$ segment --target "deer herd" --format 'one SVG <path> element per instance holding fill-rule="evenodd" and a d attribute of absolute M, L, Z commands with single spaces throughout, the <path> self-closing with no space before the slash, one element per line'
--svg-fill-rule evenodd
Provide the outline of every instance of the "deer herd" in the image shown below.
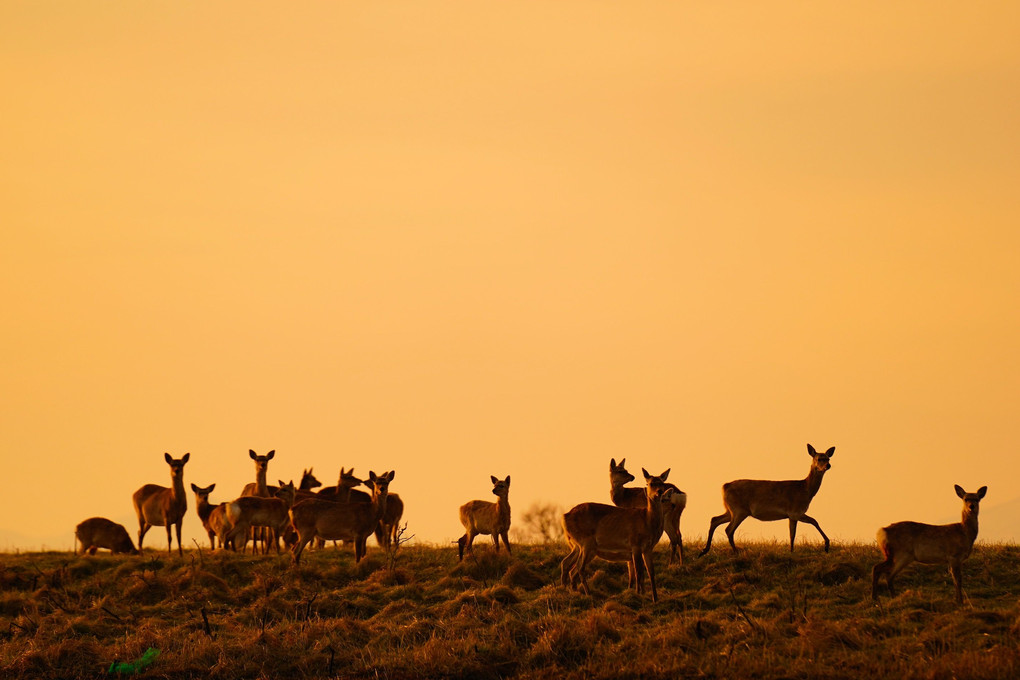
<path fill-rule="evenodd" d="M 310 469 L 304 471 L 298 487 L 292 482 L 267 485 L 268 466 L 276 451 L 261 455 L 250 449 L 249 456 L 255 463 L 255 481 L 246 485 L 236 499 L 214 505 L 208 500 L 216 485 L 201 487 L 191 483 L 198 515 L 213 548 L 245 551 L 248 541 L 253 540 L 253 550 L 280 552 L 280 542 L 291 549 L 295 566 L 311 541 L 321 548 L 327 540 L 353 543 L 356 563 L 366 555 L 368 537 L 374 535 L 379 545 L 387 549 L 399 547 L 403 501 L 388 489 L 396 474 L 371 472 L 365 481 L 354 476 L 354 469 L 341 468 L 337 485 L 323 488 Z M 561 585 L 589 593 L 586 569 L 594 558 L 627 564 L 629 587 L 643 594 L 646 573 L 653 601 L 657 601 L 653 551 L 665 532 L 671 545 L 668 564 L 685 559 L 679 521 L 688 501 L 685 493 L 668 481 L 669 469 L 655 476 L 642 469 L 644 487 L 624 486 L 636 478 L 625 467 L 626 460 L 610 460 L 610 503 L 584 502 L 564 513 L 562 523 L 569 552 L 561 563 Z M 763 521 L 789 520 L 790 548 L 793 552 L 798 522 L 803 522 L 816 528 L 828 553 L 831 541 L 807 510 L 831 464 L 835 447 L 820 453 L 808 443 L 811 464 L 806 479 L 782 481 L 738 479 L 722 485 L 723 513 L 711 519 L 702 557 L 710 551 L 714 531 L 723 524 L 732 552 L 739 552 L 734 540 L 736 529 L 749 517 Z M 886 559 L 873 567 L 871 597 L 877 600 L 880 578 L 884 576 L 891 594 L 895 575 L 912 562 L 948 565 L 955 585 L 956 602 L 963 603 L 961 563 L 971 553 L 978 531 L 978 509 L 988 487 L 971 494 L 956 485 L 956 495 L 964 501 L 962 522 L 940 526 L 903 520 L 878 530 L 877 543 Z M 172 527 L 176 532 L 179 556 L 184 554 L 181 544 L 182 521 L 188 507 L 183 474 L 191 454 L 175 459 L 168 453 L 163 457 L 170 468 L 171 487 L 146 483 L 131 496 L 139 525 L 137 551 L 124 526 L 98 516 L 79 523 L 74 533 L 83 550 L 93 555 L 99 547 L 118 553 L 139 553 L 147 530 L 154 526 L 166 527 L 168 550 L 172 555 Z M 509 496 L 511 477 L 490 476 L 496 501 L 472 500 L 460 506 L 459 517 L 465 533 L 457 542 L 459 559 L 473 555 L 473 541 L 477 535 L 490 535 L 498 553 L 501 539 L 509 555 L 511 548 L 508 536 L 511 523 Z M 371 493 L 355 489 L 363 483 Z"/>

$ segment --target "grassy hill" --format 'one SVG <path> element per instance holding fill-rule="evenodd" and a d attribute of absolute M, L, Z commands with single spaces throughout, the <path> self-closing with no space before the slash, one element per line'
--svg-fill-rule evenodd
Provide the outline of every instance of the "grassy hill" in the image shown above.
<path fill-rule="evenodd" d="M 378 548 L 356 567 L 350 550 L 306 552 L 301 567 L 293 568 L 289 555 L 258 557 L 191 550 L 182 558 L 151 550 L 140 556 L 79 557 L 68 553 L 0 554 L 0 677 L 93 678 L 104 675 L 111 662 L 137 659 L 151 646 L 161 651 L 142 677 L 261 678 L 285 677 L 396 678 L 593 678 L 665 677 L 858 678 L 862 677 L 995 678 L 1020 676 L 1020 547 L 979 545 L 964 566 L 965 606 L 954 605 L 951 579 L 945 569 L 915 565 L 900 576 L 898 598 L 870 601 L 870 567 L 880 558 L 874 546 L 836 544 L 828 555 L 815 546 L 799 547 L 795 555 L 779 544 L 750 544 L 739 557 L 720 547 L 704 559 L 692 559 L 697 548 L 688 545 L 688 564 L 668 569 L 659 554 L 659 602 L 627 592 L 625 567 L 596 560 L 591 578 L 592 598 L 559 587 L 559 562 L 567 550 L 561 545 L 518 546 L 512 558 L 479 544 L 475 558 L 458 565 L 455 547 L 404 546 L 392 561 Z"/>

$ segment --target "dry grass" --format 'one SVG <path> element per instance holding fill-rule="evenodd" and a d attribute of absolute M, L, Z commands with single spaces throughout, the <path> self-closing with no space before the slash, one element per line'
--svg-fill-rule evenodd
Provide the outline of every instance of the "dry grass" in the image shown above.
<path fill-rule="evenodd" d="M 947 570 L 916 566 L 901 576 L 899 596 L 870 602 L 870 568 L 880 557 L 872 546 L 836 545 L 827 556 L 816 547 L 800 547 L 792 557 L 780 544 L 751 545 L 735 559 L 725 549 L 669 570 L 660 554 L 660 602 L 627 592 L 624 566 L 596 561 L 591 598 L 559 588 L 559 562 L 567 550 L 556 544 L 519 547 L 512 558 L 479 546 L 475 558 L 458 564 L 455 547 L 403 547 L 391 569 L 386 555 L 376 549 L 357 567 L 349 550 L 307 552 L 307 562 L 295 569 L 288 555 L 259 557 L 191 551 L 182 558 L 151 552 L 138 556 L 77 557 L 68 553 L 0 554 L 0 677 L 96 678 L 114 662 L 138 658 L 151 646 L 162 652 L 142 676 L 222 678 L 596 678 L 667 677 L 854 678 L 862 677 L 975 678 L 1016 677 L 1020 672 L 1020 606 L 1017 595 L 1020 549 L 1015 546 L 979 546 L 963 568 L 968 604 L 956 607 Z"/>

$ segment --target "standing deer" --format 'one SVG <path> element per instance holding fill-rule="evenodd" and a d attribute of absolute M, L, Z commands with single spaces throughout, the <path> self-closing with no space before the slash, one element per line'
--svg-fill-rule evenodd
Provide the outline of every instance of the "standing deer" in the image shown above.
<path fill-rule="evenodd" d="M 404 505 L 401 498 L 396 494 L 389 494 L 384 515 L 380 520 L 379 524 L 375 531 L 375 536 L 378 543 L 381 547 L 388 550 L 398 539 L 398 535 L 400 531 L 400 523 L 404 510 Z"/>
<path fill-rule="evenodd" d="M 367 538 L 374 532 L 385 512 L 389 485 L 395 476 L 394 470 L 380 475 L 370 472 L 369 482 L 372 488 L 371 503 L 349 502 L 336 502 L 323 499 L 308 499 L 294 505 L 289 514 L 292 523 L 299 537 L 294 547 L 294 565 L 298 564 L 303 548 L 314 539 L 354 541 L 355 547 L 355 561 L 360 562 L 367 550 Z"/>
<path fill-rule="evenodd" d="M 502 538 L 508 554 L 512 554 L 508 538 L 508 532 L 511 522 L 511 515 L 508 497 L 511 479 L 509 475 L 503 480 L 490 476 L 493 485 L 492 493 L 498 497 L 496 503 L 479 500 L 469 501 L 459 508 L 459 518 L 467 533 L 458 540 L 459 559 L 463 559 L 465 548 L 469 554 L 473 554 L 472 544 L 476 535 L 491 535 L 497 554 L 499 550 L 499 538 Z"/>
<path fill-rule="evenodd" d="M 832 447 L 820 454 L 808 443 L 807 448 L 812 461 L 807 478 L 802 480 L 776 481 L 741 479 L 724 484 L 722 488 L 725 513 L 712 518 L 705 547 L 698 556 L 703 556 L 709 552 L 714 531 L 719 525 L 727 523 L 726 533 L 733 552 L 738 552 L 733 539 L 738 526 L 748 517 L 764 521 L 789 520 L 791 553 L 793 551 L 798 521 L 804 522 L 815 527 L 823 539 L 825 552 L 829 552 L 830 542 L 816 520 L 806 514 L 809 504 L 820 488 L 824 474 L 831 466 L 830 460 L 836 448 Z"/>
<path fill-rule="evenodd" d="M 260 455 L 250 448 L 249 456 L 255 463 L 256 481 L 245 485 L 241 493 L 241 497 L 255 496 L 268 498 L 273 496 L 278 488 L 267 486 L 267 479 L 268 463 L 275 457 L 275 450 L 271 450 L 265 455 Z M 253 541 L 253 554 L 257 549 L 258 545 L 261 539 L 263 554 L 268 553 L 268 544 L 267 533 L 263 528 L 253 529 L 252 537 Z M 247 539 L 246 537 L 242 553 L 246 548 Z"/>
<path fill-rule="evenodd" d="M 170 466 L 172 486 L 169 488 L 154 484 L 147 484 L 138 489 L 132 496 L 133 503 L 139 523 L 138 550 L 142 552 L 142 543 L 145 533 L 153 526 L 166 526 L 168 542 L 168 553 L 172 554 L 171 526 L 175 524 L 179 551 L 179 555 L 183 556 L 181 541 L 182 521 L 187 508 L 187 501 L 183 478 L 183 468 L 190 458 L 190 453 L 186 453 L 181 459 L 173 459 L 169 453 L 165 453 L 165 460 Z"/>
<path fill-rule="evenodd" d="M 653 550 L 663 532 L 663 506 L 674 492 L 666 485 L 669 469 L 658 476 L 652 476 L 642 468 L 646 483 L 644 508 L 627 508 L 599 503 L 581 503 L 563 515 L 563 524 L 566 537 L 571 550 L 561 563 L 561 584 L 576 587 L 580 584 L 586 594 L 590 594 L 586 577 L 586 567 L 596 556 L 609 561 L 628 562 L 629 584 L 640 593 L 644 592 L 643 575 L 646 570 L 651 584 L 653 602 L 658 600 L 654 571 Z"/>
<path fill-rule="evenodd" d="M 354 501 L 363 502 L 371 502 L 371 497 L 369 494 L 354 488 L 363 484 L 362 480 L 354 476 L 354 468 L 347 470 L 343 467 L 341 467 L 337 485 L 324 488 L 316 492 L 316 496 L 324 500 L 348 502 Z"/>
<path fill-rule="evenodd" d="M 683 564 L 683 546 L 680 528 L 680 520 L 687 503 L 687 495 L 673 484 L 667 483 L 667 488 L 672 490 L 669 503 L 664 510 L 664 529 L 670 541 L 670 556 L 667 564 L 671 565 L 678 556 L 679 564 Z M 646 492 L 644 488 L 623 486 L 636 478 L 625 469 L 625 457 L 618 465 L 613 458 L 610 464 L 611 500 L 616 507 L 639 508 L 646 507 Z"/>
<path fill-rule="evenodd" d="M 961 522 L 947 525 L 934 525 L 908 521 L 898 522 L 878 530 L 877 542 L 886 560 L 874 566 L 872 581 L 872 599 L 878 600 L 877 590 L 880 578 L 884 573 L 891 596 L 895 594 L 893 579 L 904 568 L 915 561 L 925 564 L 948 564 L 955 586 L 957 604 L 963 604 L 961 564 L 970 554 L 978 533 L 978 516 L 980 500 L 986 495 L 987 487 L 983 486 L 975 493 L 967 493 L 960 485 L 955 485 L 956 494 L 964 501 Z"/>
<path fill-rule="evenodd" d="M 217 534 L 210 522 L 210 518 L 214 510 L 218 507 L 224 504 L 212 505 L 209 501 L 209 496 L 215 487 L 215 484 L 202 488 L 193 483 L 190 486 L 195 495 L 196 505 L 196 511 L 211 542 L 211 549 L 215 551 Z"/>
<path fill-rule="evenodd" d="M 242 540 L 242 553 L 251 527 L 266 527 L 278 554 L 280 552 L 279 543 L 289 524 L 288 512 L 294 502 L 295 488 L 292 481 L 285 484 L 281 480 L 275 497 L 265 498 L 258 496 L 246 496 L 240 497 L 226 504 L 225 513 L 231 527 L 227 535 L 228 540 Z"/>

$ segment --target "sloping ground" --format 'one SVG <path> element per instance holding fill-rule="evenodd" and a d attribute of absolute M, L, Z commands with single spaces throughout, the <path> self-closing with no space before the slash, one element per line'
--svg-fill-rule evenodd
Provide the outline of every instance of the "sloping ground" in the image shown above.
<path fill-rule="evenodd" d="M 68 553 L 0 554 L 0 677 L 96 678 L 114 662 L 138 659 L 151 646 L 161 653 L 140 677 L 263 678 L 285 677 L 398 678 L 593 678 L 668 677 L 857 678 L 864 677 L 995 678 L 1020 676 L 1020 547 L 980 545 L 964 566 L 965 606 L 954 604 L 952 583 L 945 568 L 913 566 L 898 579 L 899 596 L 870 602 L 870 568 L 880 557 L 873 546 L 835 545 L 829 555 L 812 545 L 792 554 L 777 544 L 751 545 L 737 558 L 723 548 L 681 567 L 666 568 L 660 552 L 658 604 L 625 590 L 627 576 L 623 565 L 595 561 L 589 598 L 558 586 L 563 545 L 519 546 L 511 558 L 479 544 L 475 558 L 458 565 L 454 547 L 403 547 L 393 561 L 376 549 L 357 567 L 349 550 L 306 552 L 308 562 L 294 569 L 288 556 L 254 557 L 191 551 L 182 559 L 148 551 L 142 556 L 77 557 Z"/>

